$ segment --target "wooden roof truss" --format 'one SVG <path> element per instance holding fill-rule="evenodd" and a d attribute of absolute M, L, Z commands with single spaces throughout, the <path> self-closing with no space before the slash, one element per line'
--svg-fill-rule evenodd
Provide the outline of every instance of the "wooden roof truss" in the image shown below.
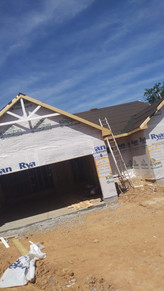
<path fill-rule="evenodd" d="M 52 106 L 37 100 L 25 95 L 21 94 L 20 94 L 14 98 L 9 104 L 0 111 L 0 117 L 1 117 L 5 114 L 7 114 L 15 118 L 13 121 L 4 122 L 0 122 L 0 126 L 4 126 L 13 125 L 15 124 L 20 125 L 23 123 L 28 122 L 31 129 L 31 121 L 33 120 L 49 118 L 56 116 L 63 115 L 68 118 L 70 118 L 80 122 L 84 124 L 97 129 L 101 131 L 103 137 L 111 134 L 110 130 L 93 123 L 82 118 L 64 111 Z M 22 111 L 22 115 L 19 115 L 14 113 L 10 110 L 19 100 L 20 102 Z M 28 114 L 24 100 L 31 102 L 36 105 L 35 109 L 30 113 Z M 48 114 L 44 115 L 40 114 L 38 116 L 34 116 L 34 114 L 38 112 L 41 107 L 43 107 L 53 112 L 53 113 Z"/>

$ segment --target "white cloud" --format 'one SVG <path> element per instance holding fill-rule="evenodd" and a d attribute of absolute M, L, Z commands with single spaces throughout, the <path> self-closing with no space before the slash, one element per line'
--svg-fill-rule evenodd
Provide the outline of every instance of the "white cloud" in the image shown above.
<path fill-rule="evenodd" d="M 4 19 L 4 21 L 1 25 L 2 27 L 2 31 L 0 35 L 1 48 L 0 51 L 1 55 L 0 64 L 2 65 L 5 61 L 10 55 L 23 47 L 27 47 L 26 48 L 32 44 L 33 38 L 32 34 L 38 29 L 40 30 L 43 26 L 48 26 L 53 20 L 54 25 L 60 24 L 69 20 L 74 17 L 85 9 L 90 5 L 91 5 L 94 0 L 84 0 L 80 2 L 75 0 L 49 0 L 45 1 L 41 1 L 42 6 L 39 10 L 22 11 L 19 16 L 19 19 L 13 16 L 8 19 Z M 35 33 L 35 39 L 37 36 Z"/>
<path fill-rule="evenodd" d="M 107 106 L 111 106 L 117 104 L 139 100 L 144 99 L 142 98 L 144 91 L 145 87 L 149 86 L 149 84 L 154 83 L 155 83 L 157 77 L 157 80 L 164 79 L 164 74 L 160 74 L 153 77 L 136 82 L 132 82 L 131 84 L 127 84 L 119 86 L 119 87 L 114 90 L 110 91 L 110 88 L 106 88 L 106 92 L 105 92 L 101 94 L 100 92 L 102 91 L 98 91 L 100 96 L 97 96 L 97 90 L 93 91 L 92 91 L 91 95 L 86 96 L 86 101 L 82 101 L 77 104 L 77 105 L 70 107 L 72 113 L 88 110 L 92 108 L 97 108 L 95 107 L 101 108 Z M 66 97 L 69 98 L 69 95 Z M 95 98 L 92 97 L 96 96 Z"/>

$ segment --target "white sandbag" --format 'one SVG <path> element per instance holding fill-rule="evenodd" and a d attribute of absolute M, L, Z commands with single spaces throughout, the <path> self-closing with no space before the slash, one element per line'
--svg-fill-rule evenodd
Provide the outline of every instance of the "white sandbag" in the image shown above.
<path fill-rule="evenodd" d="M 16 260 L 13 264 L 10 265 L 6 271 L 5 271 L 0 280 L 0 288 L 13 287 L 26 285 L 29 281 L 34 281 L 35 275 L 35 264 L 36 260 L 45 258 L 46 254 L 41 252 L 38 246 L 30 241 L 30 251 L 28 255 L 22 256 Z"/>

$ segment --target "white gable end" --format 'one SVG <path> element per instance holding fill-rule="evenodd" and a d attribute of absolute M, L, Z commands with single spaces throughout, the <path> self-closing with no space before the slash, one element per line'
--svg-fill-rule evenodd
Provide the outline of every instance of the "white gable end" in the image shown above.
<path fill-rule="evenodd" d="M 112 175 L 111 169 L 105 144 L 102 134 L 101 127 L 89 125 L 86 120 L 79 120 L 75 117 L 70 115 L 55 108 L 49 109 L 47 104 L 44 108 L 39 102 L 32 102 L 26 99 L 20 98 L 16 103 L 3 113 L 0 119 L 0 146 L 1 150 L 0 155 L 0 174 L 2 175 L 29 169 L 34 167 L 38 167 L 52 164 L 85 156 L 92 155 L 95 161 L 95 165 L 102 189 L 104 198 L 117 195 Z"/>
<path fill-rule="evenodd" d="M 68 159 L 85 155 L 92 154 L 95 146 L 102 144 L 103 140 L 99 131 L 76 121 L 42 107 L 39 107 L 35 104 L 25 101 L 24 104 L 24 113 L 22 109 L 21 102 L 15 104 L 9 112 L 4 114 L 0 121 L 0 126 L 1 168 L 8 169 L 9 167 L 12 171 L 16 171 L 27 168 L 34 165 L 39 166 Z"/>

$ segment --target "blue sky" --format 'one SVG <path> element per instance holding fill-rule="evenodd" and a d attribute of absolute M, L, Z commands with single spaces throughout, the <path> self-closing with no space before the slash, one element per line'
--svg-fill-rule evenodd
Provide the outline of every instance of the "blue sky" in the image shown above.
<path fill-rule="evenodd" d="M 155 83 L 164 81 L 164 0 L 119 0 L 115 1 L 111 0 L 16 0 L 0 0 L 0 108 L 4 106 L 20 92 L 54 106 L 72 113 L 138 100 L 143 100 L 144 89 L 152 87 Z"/>

